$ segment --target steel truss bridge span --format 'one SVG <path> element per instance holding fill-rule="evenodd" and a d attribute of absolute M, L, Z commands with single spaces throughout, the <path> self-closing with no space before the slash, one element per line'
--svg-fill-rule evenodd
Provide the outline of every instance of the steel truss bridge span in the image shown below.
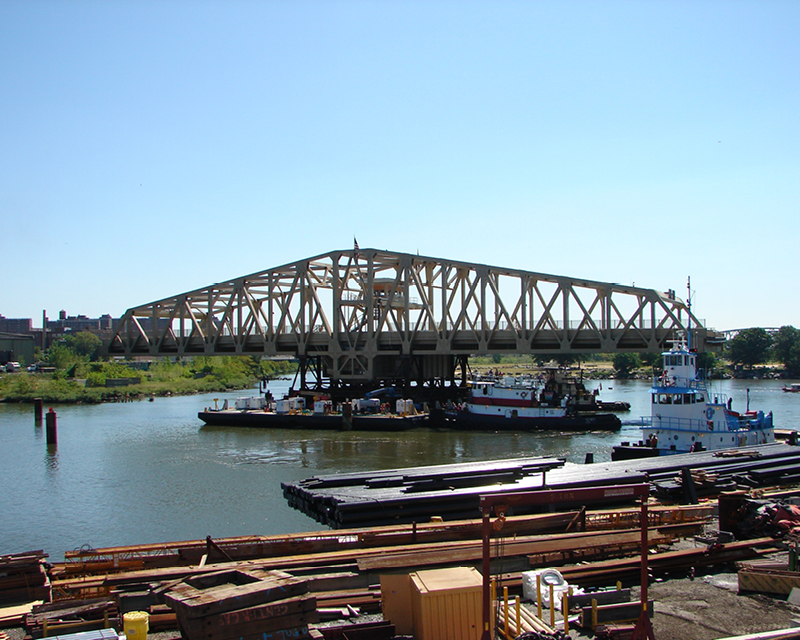
<path fill-rule="evenodd" d="M 107 348 L 110 355 L 139 356 L 247 355 L 294 357 L 317 378 L 318 387 L 325 380 L 333 386 L 398 381 L 437 385 L 453 380 L 459 366 L 463 374 L 469 355 L 519 354 L 564 355 L 597 352 L 657 352 L 691 326 L 693 344 L 701 351 L 712 336 L 672 291 L 665 293 L 642 288 L 372 249 L 335 251 L 129 309 L 117 325 Z"/>

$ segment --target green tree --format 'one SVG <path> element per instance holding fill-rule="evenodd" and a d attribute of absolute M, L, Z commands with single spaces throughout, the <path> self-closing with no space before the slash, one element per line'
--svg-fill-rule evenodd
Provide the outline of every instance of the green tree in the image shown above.
<path fill-rule="evenodd" d="M 617 376 L 623 378 L 630 377 L 633 371 L 641 366 L 641 360 L 638 353 L 627 353 L 622 352 L 615 354 L 612 363 Z"/>
<path fill-rule="evenodd" d="M 71 368 L 76 364 L 80 363 L 84 358 L 78 355 L 63 342 L 52 344 L 44 354 L 45 361 L 51 366 L 64 371 Z"/>
<path fill-rule="evenodd" d="M 641 354 L 641 360 L 644 365 L 651 367 L 655 369 L 663 369 L 663 357 L 659 351 L 658 353 L 652 352 L 649 352 Z"/>
<path fill-rule="evenodd" d="M 711 379 L 719 365 L 718 359 L 714 353 L 709 351 L 708 351 L 697 354 L 697 369 L 706 372 L 706 377 Z"/>
<path fill-rule="evenodd" d="M 65 345 L 79 355 L 88 357 L 90 361 L 95 361 L 98 357 L 102 346 L 102 342 L 99 337 L 92 333 L 84 331 L 72 335 L 68 335 L 65 339 Z"/>
<path fill-rule="evenodd" d="M 553 356 L 553 360 L 561 367 L 567 367 L 575 363 L 577 359 L 576 357 L 572 355 L 557 354 Z"/>
<path fill-rule="evenodd" d="M 731 340 L 728 346 L 729 350 L 729 359 L 735 364 L 741 364 L 751 369 L 754 365 L 766 362 L 769 356 L 772 345 L 772 339 L 765 329 L 756 327 L 742 330 Z"/>
<path fill-rule="evenodd" d="M 776 360 L 783 364 L 787 372 L 791 375 L 796 375 L 800 373 L 800 330 L 790 325 L 786 325 L 781 327 L 774 337 L 773 346 L 773 352 Z"/>

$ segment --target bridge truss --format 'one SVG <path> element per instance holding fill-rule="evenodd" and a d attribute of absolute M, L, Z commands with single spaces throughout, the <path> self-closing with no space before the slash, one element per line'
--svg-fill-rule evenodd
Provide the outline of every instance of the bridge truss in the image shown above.
<path fill-rule="evenodd" d="M 657 352 L 691 326 L 693 345 L 702 351 L 711 335 L 691 313 L 687 305 L 671 291 L 663 293 L 648 289 L 372 249 L 335 251 L 129 309 L 117 325 L 107 349 L 110 355 L 140 356 L 245 355 L 299 358 L 303 375 L 313 374 L 315 387 L 394 382 L 441 385 L 454 381 L 459 368 L 463 377 L 468 356 L 497 354 L 572 355 L 596 352 Z"/>

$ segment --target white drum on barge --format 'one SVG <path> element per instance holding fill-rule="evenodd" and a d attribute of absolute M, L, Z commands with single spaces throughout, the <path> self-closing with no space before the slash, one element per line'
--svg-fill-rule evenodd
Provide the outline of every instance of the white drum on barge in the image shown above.
<path fill-rule="evenodd" d="M 729 449 L 775 442 L 772 414 L 749 410 L 742 414 L 732 410 L 730 400 L 723 394 L 713 392 L 697 374 L 697 353 L 688 348 L 684 341 L 679 341 L 670 351 L 663 353 L 664 365 L 662 374 L 655 378 L 651 390 L 651 416 L 642 418 L 642 440 L 636 444 L 624 443 L 613 448 L 612 460 L 619 460 L 698 451 Z"/>

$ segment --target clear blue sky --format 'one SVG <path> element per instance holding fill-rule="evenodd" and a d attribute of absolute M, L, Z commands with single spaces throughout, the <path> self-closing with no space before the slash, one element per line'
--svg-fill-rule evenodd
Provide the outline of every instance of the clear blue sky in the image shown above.
<path fill-rule="evenodd" d="M 800 324 L 798 252 L 800 245 L 800 1 L 502 1 L 134 2 L 3 0 L 0 4 L 0 222 L 1 234 L 0 315 L 41 319 L 42 312 L 120 316 L 127 308 L 336 249 L 370 247 L 563 275 L 685 292 L 686 277 L 692 276 L 696 314 L 716 329 Z"/>

